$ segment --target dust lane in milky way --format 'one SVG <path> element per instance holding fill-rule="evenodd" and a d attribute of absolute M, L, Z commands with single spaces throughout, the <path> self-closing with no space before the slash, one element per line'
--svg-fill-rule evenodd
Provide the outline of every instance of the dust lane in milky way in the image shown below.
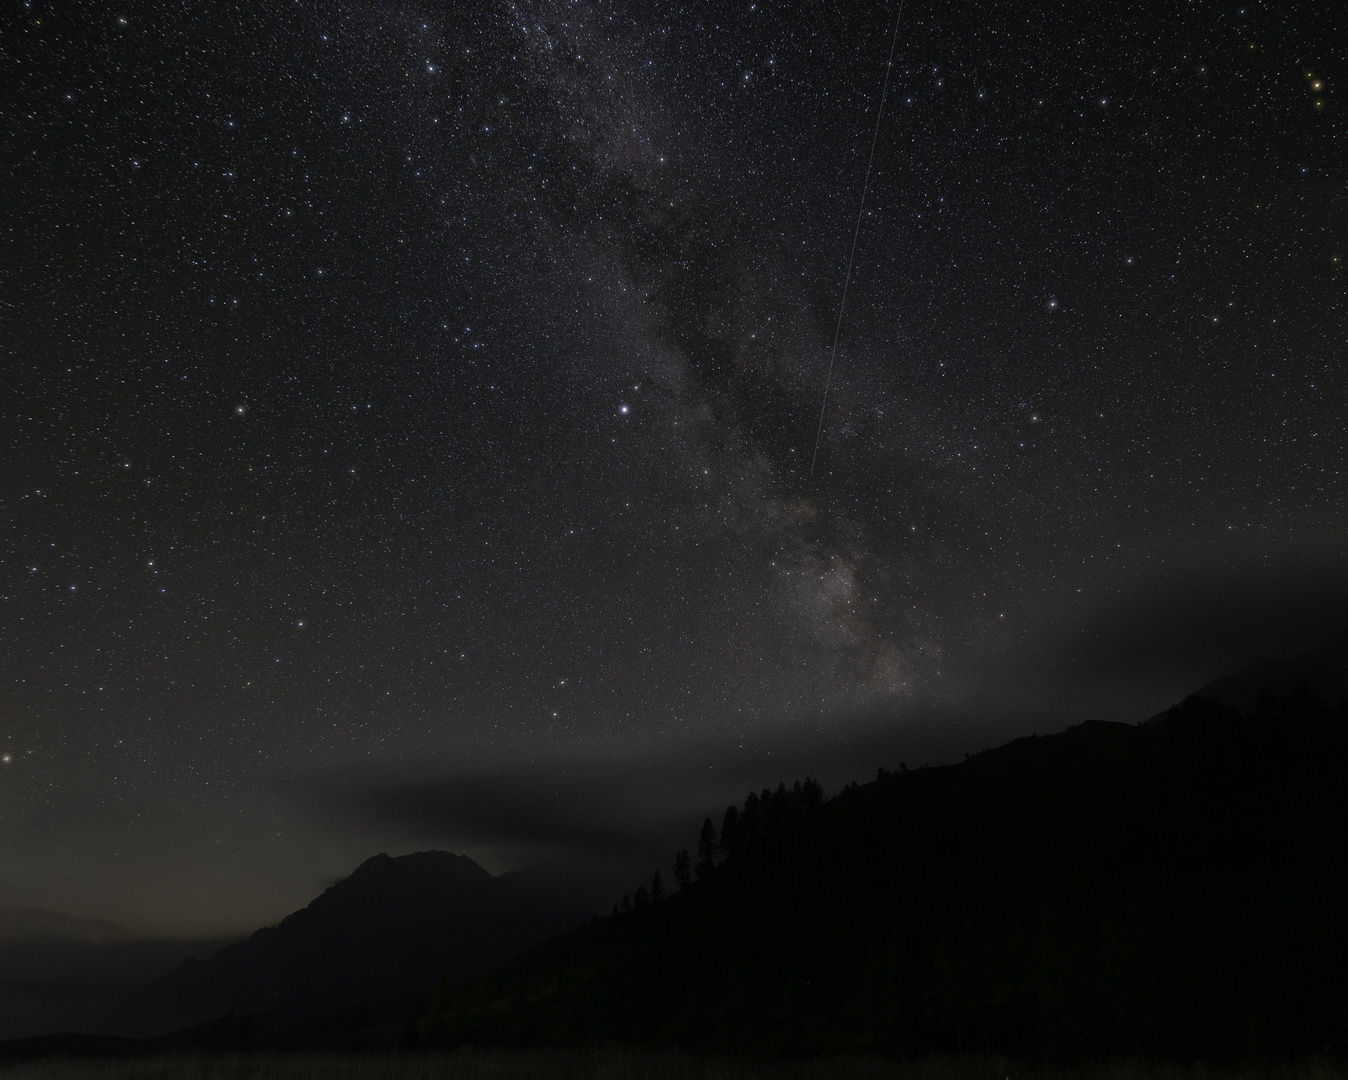
<path fill-rule="evenodd" d="M 1345 596 L 1343 184 L 1342 48 L 1317 10 L 1222 4 L 906 6 L 861 227 L 817 470 L 809 462 L 895 8 L 852 4 L 485 3 L 468 9 L 357 3 L 52 5 L 33 0 L 6 14 L 4 400 L 4 550 L 0 907 L 140 933 L 216 933 L 274 919 L 373 851 L 452 846 L 496 869 L 578 850 L 640 861 L 742 791 L 811 770 L 835 785 L 904 759 L 932 760 L 1088 717 L 1137 720 L 1260 651 L 1293 651 L 1340 629 Z"/>

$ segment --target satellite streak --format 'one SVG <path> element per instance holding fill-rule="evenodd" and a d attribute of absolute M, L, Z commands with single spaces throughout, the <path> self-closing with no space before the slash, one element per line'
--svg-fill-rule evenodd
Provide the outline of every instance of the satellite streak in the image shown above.
<path fill-rule="evenodd" d="M 839 344 L 841 327 L 869 185 L 876 147 L 890 79 L 904 4 L 904 0 L 900 0 L 877 115 L 856 223 L 842 292 L 819 421 L 809 476 L 813 477 L 824 428 L 827 404 Z"/>

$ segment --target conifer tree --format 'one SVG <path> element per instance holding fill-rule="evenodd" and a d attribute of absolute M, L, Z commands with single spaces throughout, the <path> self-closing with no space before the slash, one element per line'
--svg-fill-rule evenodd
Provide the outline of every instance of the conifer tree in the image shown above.
<path fill-rule="evenodd" d="M 673 873 L 677 886 L 681 889 L 685 889 L 691 884 L 690 862 L 689 853 L 685 850 L 681 850 L 676 853 L 673 866 Z"/>
<path fill-rule="evenodd" d="M 699 859 L 694 869 L 697 877 L 701 878 L 709 873 L 716 866 L 717 848 L 717 840 L 715 828 L 710 818 L 706 818 L 699 835 L 698 853 Z"/>
<path fill-rule="evenodd" d="M 741 823 L 739 812 L 736 806 L 732 805 L 726 809 L 721 832 L 719 849 L 723 859 L 729 859 L 740 851 L 742 838 Z"/>

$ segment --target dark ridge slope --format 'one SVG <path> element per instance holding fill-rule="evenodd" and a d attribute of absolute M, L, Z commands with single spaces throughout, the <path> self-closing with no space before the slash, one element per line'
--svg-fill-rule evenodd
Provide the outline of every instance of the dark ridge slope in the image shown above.
<path fill-rule="evenodd" d="M 1286 694 L 1297 688 L 1306 688 L 1325 701 L 1334 702 L 1348 695 L 1348 632 L 1337 640 L 1317 649 L 1291 657 L 1260 660 L 1235 673 L 1215 680 L 1198 691 L 1198 696 L 1209 697 L 1248 710 L 1256 707 L 1261 693 L 1268 691 Z"/>
<path fill-rule="evenodd" d="M 459 979 L 482 971 L 551 936 L 575 927 L 589 911 L 577 909 L 574 899 L 525 873 L 493 877 L 467 857 L 436 850 L 401 856 L 375 855 L 300 911 L 203 961 L 190 961 L 152 987 L 140 1006 L 168 1015 L 176 1009 L 180 1023 L 226 1012 L 317 1012 L 366 998 L 432 989 L 441 978 Z"/>
<path fill-rule="evenodd" d="M 993 1050 L 1022 1054 L 1256 1054 L 1348 1049 L 1348 711 L 1298 695 L 1266 699 L 1253 716 L 1196 697 L 1144 726 L 1087 723 L 1053 736 L 1022 739 L 950 767 L 888 773 L 826 801 L 813 782 L 759 793 L 728 811 L 717 842 L 705 831 L 699 878 L 671 897 L 653 900 L 643 889 L 635 905 L 440 997 L 417 1033 L 423 1044 L 636 1042 L 770 1052 Z"/>

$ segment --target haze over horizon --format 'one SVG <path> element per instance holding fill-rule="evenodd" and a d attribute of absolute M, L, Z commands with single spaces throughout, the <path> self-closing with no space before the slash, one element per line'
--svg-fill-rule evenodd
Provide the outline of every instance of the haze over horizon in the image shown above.
<path fill-rule="evenodd" d="M 902 15 L 815 474 L 810 461 L 896 5 L 524 0 L 466 6 L 265 0 L 241 10 L 142 0 L 121 6 L 24 0 L 3 15 L 4 288 L 0 324 L 4 589 L 0 601 L 0 938 L 220 937 L 277 921 L 376 851 L 457 850 L 496 873 L 560 857 L 609 867 L 663 865 L 701 817 L 757 788 L 808 773 L 836 786 L 1091 718 L 1137 722 L 1249 661 L 1322 645 L 1348 626 L 1345 314 L 1344 16 L 1316 4 L 907 5 Z"/>

